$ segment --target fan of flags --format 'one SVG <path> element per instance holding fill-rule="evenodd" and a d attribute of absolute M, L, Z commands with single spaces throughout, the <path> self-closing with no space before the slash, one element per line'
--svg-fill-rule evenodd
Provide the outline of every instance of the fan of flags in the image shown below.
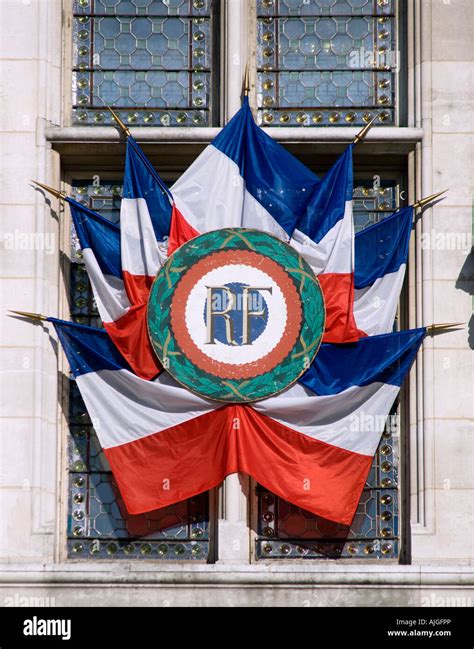
<path fill-rule="evenodd" d="M 246 97 L 241 109 L 169 190 L 124 125 L 115 117 L 127 137 L 126 165 L 119 225 L 115 225 L 81 203 L 41 183 L 35 183 L 68 202 L 104 329 L 22 312 L 16 314 L 48 320 L 54 326 L 129 513 L 136 514 L 166 506 L 217 486 L 229 473 L 244 472 L 281 497 L 324 518 L 347 525 L 351 523 L 387 418 L 428 328 L 394 332 L 394 319 L 405 273 L 414 209 L 439 196 L 442 192 L 401 210 L 355 235 L 352 210 L 354 143 L 348 146 L 322 180 L 256 125 Z M 283 393 L 251 404 L 224 404 L 199 397 L 178 384 L 160 364 L 149 341 L 146 315 L 149 292 L 160 266 L 179 246 L 201 233 L 228 227 L 254 228 L 268 232 L 294 247 L 306 259 L 320 282 L 327 314 L 322 346 L 305 375 Z"/>

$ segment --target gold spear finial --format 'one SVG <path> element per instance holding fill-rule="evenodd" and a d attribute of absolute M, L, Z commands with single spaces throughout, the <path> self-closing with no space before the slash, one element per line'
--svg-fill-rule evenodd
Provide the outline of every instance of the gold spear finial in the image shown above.
<path fill-rule="evenodd" d="M 362 141 L 365 137 L 373 125 L 376 120 L 378 116 L 379 115 L 375 115 L 359 132 L 355 137 L 353 141 L 354 146 L 355 145 Z"/>
<path fill-rule="evenodd" d="M 250 90 L 250 81 L 249 70 L 249 66 L 248 62 L 247 62 L 245 70 L 244 79 L 244 95 L 246 98 L 249 94 Z"/>
<path fill-rule="evenodd" d="M 460 328 L 464 327 L 465 323 L 456 323 L 445 323 L 433 324 L 426 327 L 428 336 L 438 332 L 440 333 L 445 332 L 452 328 Z"/>
<path fill-rule="evenodd" d="M 131 136 L 131 133 L 127 126 L 124 124 L 120 118 L 110 106 L 106 106 L 112 115 L 113 118 L 121 130 L 123 134 L 127 136 L 127 137 Z"/>
<path fill-rule="evenodd" d="M 41 314 L 30 312 L 26 312 L 13 310 L 9 310 L 10 313 L 35 320 L 40 320 L 44 321 L 48 320 L 48 317 Z"/>
<path fill-rule="evenodd" d="M 31 180 L 31 182 L 40 187 L 44 190 L 50 193 L 55 197 L 63 200 L 67 198 L 67 195 L 63 192 L 35 180 Z"/>
<path fill-rule="evenodd" d="M 450 190 L 446 189 L 421 199 L 413 204 L 413 208 L 416 209 L 424 207 L 427 204 L 433 201 L 440 196 Z"/>

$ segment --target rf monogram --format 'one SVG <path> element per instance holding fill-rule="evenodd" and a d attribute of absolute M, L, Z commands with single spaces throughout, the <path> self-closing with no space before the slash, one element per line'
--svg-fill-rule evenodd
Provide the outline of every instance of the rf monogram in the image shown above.
<path fill-rule="evenodd" d="M 240 317 L 242 324 L 242 345 L 250 345 L 251 318 L 264 317 L 265 312 L 260 300 L 260 308 L 255 306 L 253 303 L 251 292 L 260 291 L 267 291 L 272 295 L 272 287 L 256 286 L 247 286 L 243 287 L 241 296 L 237 296 L 233 289 L 227 286 L 207 286 L 206 319 L 206 344 L 215 344 L 215 324 L 216 318 L 223 318 L 225 326 L 225 333 L 227 344 L 234 345 L 239 344 L 235 341 L 234 332 L 235 328 L 234 317 Z M 222 300 L 222 294 L 226 294 L 226 300 Z"/>

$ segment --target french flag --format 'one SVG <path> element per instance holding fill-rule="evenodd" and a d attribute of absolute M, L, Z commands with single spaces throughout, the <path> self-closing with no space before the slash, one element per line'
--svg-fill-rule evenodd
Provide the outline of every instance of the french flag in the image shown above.
<path fill-rule="evenodd" d="M 338 346 L 323 344 L 310 369 L 298 383 L 282 394 L 250 405 L 224 405 L 198 397 L 180 386 L 165 372 L 152 381 L 146 381 L 135 375 L 103 330 L 49 318 L 54 325 L 129 513 L 136 514 L 163 507 L 200 493 L 217 485 L 230 473 L 246 472 L 268 489 L 295 504 L 324 518 L 347 525 L 351 523 L 388 415 L 425 334 L 425 328 L 361 339 L 357 344 Z"/>
<path fill-rule="evenodd" d="M 356 234 L 355 239 L 355 272 L 354 315 L 361 334 L 371 336 L 392 331 L 406 269 L 410 236 L 412 228 L 414 208 L 410 206 L 400 210 Z"/>
<path fill-rule="evenodd" d="M 354 231 L 352 206 L 353 190 L 353 172 L 352 153 L 353 145 L 349 145 L 313 191 L 304 212 L 293 231 L 290 243 L 307 261 L 318 278 L 324 295 L 326 310 L 326 324 L 323 341 L 335 343 L 353 342 L 360 338 L 353 312 L 354 292 Z"/>
<path fill-rule="evenodd" d="M 146 310 L 149 291 L 157 272 L 167 255 L 167 246 L 172 210 L 169 191 L 131 136 L 127 141 L 127 148 L 123 198 L 121 203 L 120 226 L 115 225 L 72 199 L 68 198 L 75 227 L 83 252 L 83 256 L 99 312 L 105 328 L 118 349 L 139 376 L 146 379 L 154 378 L 162 370 L 151 347 L 146 326 Z"/>
<path fill-rule="evenodd" d="M 213 141 L 196 159 L 171 188 L 176 207 L 180 215 L 180 222 L 170 239 L 170 252 L 193 236 L 225 227 L 243 227 L 263 230 L 285 241 L 289 240 L 298 219 L 303 213 L 313 189 L 320 182 L 318 177 L 255 124 L 247 98 L 245 98 L 243 106 Z M 184 226 L 193 234 L 187 238 L 179 233 Z"/>

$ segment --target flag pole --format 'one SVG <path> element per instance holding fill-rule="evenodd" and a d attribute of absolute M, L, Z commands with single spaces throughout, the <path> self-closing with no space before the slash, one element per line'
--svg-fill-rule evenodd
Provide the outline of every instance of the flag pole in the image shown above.
<path fill-rule="evenodd" d="M 48 320 L 48 317 L 42 314 L 30 312 L 26 312 L 14 310 L 8 310 L 10 314 L 18 315 L 22 317 L 28 318 L 33 320 L 46 321 Z"/>
<path fill-rule="evenodd" d="M 356 145 L 360 142 L 364 140 L 365 137 L 373 125 L 376 120 L 378 116 L 379 115 L 376 115 L 358 132 L 353 141 L 353 144 Z"/>
<path fill-rule="evenodd" d="M 429 203 L 433 202 L 435 199 L 446 193 L 450 189 L 446 189 L 439 192 L 433 194 L 421 199 L 413 204 L 412 206 L 415 210 L 421 208 L 422 208 Z"/>
<path fill-rule="evenodd" d="M 131 137 L 131 133 L 127 126 L 126 126 L 115 111 L 109 106 L 107 106 L 107 108 L 110 112 L 113 118 L 123 134 L 127 137 Z"/>
<path fill-rule="evenodd" d="M 51 194 L 56 198 L 62 200 L 63 200 L 67 199 L 67 195 L 63 192 L 49 186 L 40 182 L 35 180 L 31 180 L 32 184 L 33 183 L 47 192 Z"/>
<path fill-rule="evenodd" d="M 458 322 L 456 323 L 445 323 L 433 324 L 426 327 L 427 335 L 433 335 L 436 333 L 448 333 L 450 329 L 455 328 L 461 328 L 465 326 L 466 323 Z"/>
<path fill-rule="evenodd" d="M 249 69 L 249 65 L 248 61 L 245 68 L 244 81 L 244 89 L 243 87 L 244 93 L 244 97 L 248 97 L 250 92 L 250 82 Z"/>

